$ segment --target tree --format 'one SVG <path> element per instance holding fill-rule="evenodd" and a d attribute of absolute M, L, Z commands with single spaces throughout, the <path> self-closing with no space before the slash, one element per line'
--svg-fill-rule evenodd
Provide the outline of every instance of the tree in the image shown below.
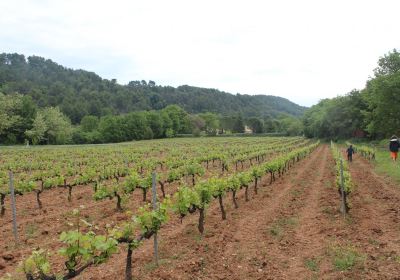
<path fill-rule="evenodd" d="M 143 112 L 133 112 L 124 116 L 122 122 L 123 120 L 123 129 L 126 136 L 125 139 L 129 141 L 132 140 L 150 139 L 153 137 L 153 133 L 150 128 L 151 127 L 147 126 L 147 121 L 145 116 Z"/>
<path fill-rule="evenodd" d="M 153 134 L 153 138 L 162 138 L 164 134 L 164 123 L 163 118 L 160 113 L 161 112 L 152 111 L 146 112 L 146 115 L 145 115 L 147 123 L 151 130 Z"/>
<path fill-rule="evenodd" d="M 291 136 L 301 135 L 303 131 L 303 127 L 302 122 L 300 119 L 290 116 L 286 115 L 288 116 L 282 116 L 281 120 L 280 118 L 281 126 L 281 132 L 285 133 L 286 135 Z"/>
<path fill-rule="evenodd" d="M 43 114 L 44 118 L 47 128 L 45 136 L 49 144 L 64 144 L 71 143 L 73 129 L 70 120 L 62 113 L 58 107 L 48 107 L 50 108 L 45 108 L 41 110 L 42 114 Z"/>
<path fill-rule="evenodd" d="M 25 134 L 34 144 L 38 144 L 44 141 L 48 144 L 64 144 L 71 143 L 73 130 L 72 126 L 68 118 L 62 113 L 58 107 L 48 107 L 50 108 L 45 108 L 38 111 L 34 120 L 32 129 L 26 130 Z"/>
<path fill-rule="evenodd" d="M 192 129 L 192 134 L 196 136 L 200 136 L 200 132 L 204 130 L 206 126 L 206 123 L 204 119 L 197 115 L 190 115 L 189 118 L 191 123 Z"/>
<path fill-rule="evenodd" d="M 400 53 L 395 49 L 394 48 L 393 52 L 389 52 L 386 56 L 386 54 L 378 60 L 378 66 L 375 70 L 374 68 L 374 73 L 376 77 L 393 74 L 399 72 L 400 70 Z"/>
<path fill-rule="evenodd" d="M 203 119 L 205 124 L 204 128 L 207 134 L 210 135 L 215 135 L 217 134 L 217 130 L 219 126 L 219 120 L 217 115 L 212 113 L 201 113 L 203 114 L 199 114 L 199 117 Z"/>
<path fill-rule="evenodd" d="M 219 128 L 221 131 L 221 133 L 225 133 L 227 131 L 231 131 L 233 130 L 233 126 L 235 121 L 235 118 L 232 116 L 221 116 L 219 119 Z"/>
<path fill-rule="evenodd" d="M 368 82 L 367 86 L 363 92 L 366 101 L 368 105 L 368 110 L 364 111 L 367 125 L 366 129 L 372 136 L 381 137 L 389 136 L 400 132 L 400 126 L 399 109 L 398 104 L 400 104 L 400 71 L 386 76 L 380 76 Z"/>
<path fill-rule="evenodd" d="M 22 105 L 22 100 L 20 95 L 5 95 L 1 93 L 0 94 L 0 135 L 5 133 L 6 131 L 12 127 L 18 122 L 21 120 L 21 116 L 17 115 L 16 112 L 21 105 Z"/>
<path fill-rule="evenodd" d="M 0 93 L 0 142 L 4 142 L 9 144 L 22 143 L 25 139 L 25 131 L 32 127 L 33 120 L 36 114 L 36 106 L 32 101 L 31 97 L 18 94 L 14 94 L 6 95 Z"/>
<path fill-rule="evenodd" d="M 189 120 L 187 112 L 177 105 L 170 105 L 165 108 L 162 111 L 168 114 L 169 117 L 172 122 L 172 129 L 174 133 L 174 134 L 185 133 L 190 133 L 191 131 L 191 127 L 190 120 Z"/>
<path fill-rule="evenodd" d="M 106 143 L 110 143 L 121 142 L 127 140 L 124 138 L 123 131 L 122 122 L 120 121 L 120 117 L 116 116 L 108 115 L 100 118 L 98 130 L 99 130 L 101 136 L 102 142 Z"/>
<path fill-rule="evenodd" d="M 241 115 L 239 114 L 236 118 L 233 124 L 233 128 L 232 129 L 234 133 L 244 133 L 245 127 L 243 119 Z"/>
<path fill-rule="evenodd" d="M 88 116 L 83 117 L 80 124 L 81 126 L 82 131 L 87 132 L 91 132 L 95 130 L 97 130 L 99 123 L 99 118 L 96 116 L 86 115 Z"/>
<path fill-rule="evenodd" d="M 47 127 L 46 123 L 45 118 L 41 111 L 39 111 L 36 116 L 35 120 L 34 120 L 32 129 L 26 131 L 25 134 L 27 138 L 31 140 L 32 144 L 36 145 L 42 142 L 45 138 L 45 134 L 48 128 Z"/>
<path fill-rule="evenodd" d="M 262 120 L 258 118 L 252 117 L 254 118 L 250 118 L 247 122 L 249 126 L 252 130 L 253 133 L 263 133 L 264 131 L 264 124 Z"/>

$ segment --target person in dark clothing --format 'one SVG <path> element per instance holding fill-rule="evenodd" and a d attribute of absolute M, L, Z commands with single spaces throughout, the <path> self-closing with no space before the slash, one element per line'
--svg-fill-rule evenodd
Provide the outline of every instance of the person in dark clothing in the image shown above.
<path fill-rule="evenodd" d="M 355 152 L 351 144 L 349 147 L 349 149 L 348 147 L 346 154 L 347 152 L 347 158 L 349 162 L 352 162 L 352 156 Z"/>
<path fill-rule="evenodd" d="M 397 157 L 400 146 L 399 140 L 398 140 L 397 136 L 393 135 L 391 138 L 389 146 L 389 149 L 391 153 L 391 157 L 394 162 L 397 160 Z"/>

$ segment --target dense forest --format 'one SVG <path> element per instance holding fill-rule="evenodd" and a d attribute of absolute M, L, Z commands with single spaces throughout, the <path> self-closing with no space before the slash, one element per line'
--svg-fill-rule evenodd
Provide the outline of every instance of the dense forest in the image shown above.
<path fill-rule="evenodd" d="M 103 79 L 94 73 L 81 70 L 75 70 L 69 69 L 41 57 L 31 56 L 26 59 L 24 55 L 2 53 L 0 57 L 0 92 L 6 94 L 17 93 L 30 96 L 39 107 L 59 106 L 62 112 L 69 117 L 73 124 L 78 124 L 85 115 L 103 116 L 110 114 L 121 114 L 141 110 L 160 110 L 169 105 L 178 105 L 190 114 L 210 112 L 223 115 L 231 115 L 239 113 L 244 117 L 275 117 L 281 113 L 286 113 L 290 115 L 299 116 L 304 112 L 305 108 L 297 105 L 284 98 L 272 96 L 260 95 L 253 96 L 238 94 L 234 95 L 214 89 L 210 89 L 187 86 L 180 86 L 176 88 L 169 86 L 159 86 L 153 81 L 132 81 L 125 85 L 120 85 L 114 80 Z"/>
<path fill-rule="evenodd" d="M 169 137 L 173 137 L 178 134 L 211 135 L 223 133 L 243 133 L 246 125 L 255 133 L 277 132 L 293 135 L 301 133 L 301 123 L 298 117 L 302 115 L 306 109 L 280 97 L 260 95 L 255 96 L 227 93 L 218 90 L 187 86 L 173 87 L 156 85 L 155 81 L 132 81 L 125 85 L 120 85 L 114 80 L 103 79 L 94 73 L 66 68 L 50 60 L 35 56 L 25 57 L 24 55 L 2 53 L 0 59 L 0 143 L 5 144 L 23 143 L 27 141 L 35 144 L 102 143 Z"/>
<path fill-rule="evenodd" d="M 358 90 L 354 90 L 343 96 L 339 96 L 335 98 L 322 100 L 316 105 L 307 110 L 303 118 L 304 130 L 305 135 L 309 137 L 329 138 L 333 139 L 357 137 L 367 137 L 370 139 L 381 139 L 395 134 L 400 135 L 400 54 L 396 49 L 379 58 L 377 68 L 374 69 L 374 76 L 367 81 L 365 88 Z"/>

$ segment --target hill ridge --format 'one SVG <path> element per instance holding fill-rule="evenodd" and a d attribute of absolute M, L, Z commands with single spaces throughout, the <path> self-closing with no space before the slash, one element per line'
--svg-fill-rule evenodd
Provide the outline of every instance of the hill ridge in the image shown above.
<path fill-rule="evenodd" d="M 73 123 L 78 123 L 86 115 L 92 115 L 101 116 L 109 114 L 124 114 L 132 111 L 147 110 L 158 110 L 172 104 L 177 104 L 190 113 L 195 113 L 211 112 L 223 115 L 233 115 L 240 114 L 246 117 L 275 117 L 281 113 L 296 116 L 302 115 L 306 108 L 296 104 L 285 98 L 271 95 L 261 95 L 233 94 L 213 88 L 204 88 L 195 86 L 183 85 L 177 87 L 156 85 L 155 81 L 131 81 L 125 85 L 119 84 L 116 79 L 104 79 L 94 72 L 78 69 L 67 68 L 49 59 L 33 55 L 26 57 L 24 55 L 15 53 L 11 54 L 4 53 L 0 55 L 0 92 L 7 94 L 15 92 L 31 96 L 39 107 L 58 106 L 70 118 Z"/>

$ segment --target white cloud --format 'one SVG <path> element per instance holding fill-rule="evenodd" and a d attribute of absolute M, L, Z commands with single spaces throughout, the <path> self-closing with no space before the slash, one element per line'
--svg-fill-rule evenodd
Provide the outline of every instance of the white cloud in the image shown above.
<path fill-rule="evenodd" d="M 244 1 L 187 1 L 180 0 L 154 1 L 41 1 L 16 0 L 0 2 L 0 37 L 1 51 L 34 54 L 49 58 L 65 66 L 93 71 L 106 78 L 117 78 L 122 84 L 132 80 L 151 79 L 160 84 L 176 86 L 184 84 L 216 88 L 233 93 L 252 94 L 270 94 L 285 97 L 302 105 L 313 105 L 320 99 L 346 93 L 355 88 L 362 88 L 380 56 L 392 49 L 400 47 L 400 39 L 397 35 L 399 2 L 395 1 Z"/>

